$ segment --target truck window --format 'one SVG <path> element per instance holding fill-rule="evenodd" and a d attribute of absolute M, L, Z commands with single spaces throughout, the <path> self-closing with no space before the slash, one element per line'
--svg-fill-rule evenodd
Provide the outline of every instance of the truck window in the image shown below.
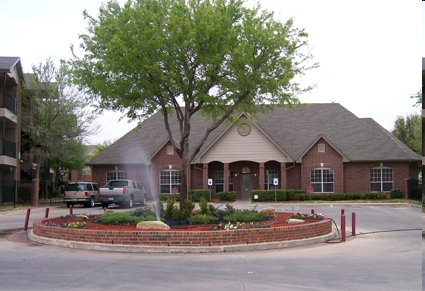
<path fill-rule="evenodd" d="M 111 181 L 105 186 L 110 187 L 126 187 L 128 186 L 128 182 L 126 181 Z"/>

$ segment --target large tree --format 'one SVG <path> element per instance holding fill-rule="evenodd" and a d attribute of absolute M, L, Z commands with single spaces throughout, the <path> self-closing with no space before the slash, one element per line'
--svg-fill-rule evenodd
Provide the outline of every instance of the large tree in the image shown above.
<path fill-rule="evenodd" d="M 395 122 L 394 129 L 392 130 L 392 134 L 414 151 L 420 156 L 422 152 L 422 117 L 418 114 L 410 114 L 405 117 L 399 116 Z"/>
<path fill-rule="evenodd" d="M 97 18 L 84 13 L 88 21 L 87 33 L 80 35 L 81 43 L 80 47 L 84 52 L 84 56 L 78 57 L 76 51 L 71 62 L 75 82 L 96 100 L 99 109 L 124 111 L 129 119 L 141 119 L 151 115 L 159 109 L 162 113 L 169 140 L 182 160 L 181 185 L 181 207 L 187 197 L 187 172 L 192 161 L 210 133 L 227 119 L 231 121 L 234 111 L 242 111 L 254 116 L 261 110 L 272 110 L 274 106 L 288 106 L 299 102 L 297 96 L 302 93 L 311 90 L 311 86 L 302 88 L 293 80 L 318 65 L 310 62 L 312 57 L 308 50 L 307 33 L 302 29 L 293 28 L 293 18 L 283 23 L 275 20 L 273 14 L 263 10 L 259 6 L 247 8 L 242 0 L 130 0 L 121 7 L 115 0 L 101 6 Z M 212 122 L 206 129 L 199 144 L 188 144 L 191 131 L 191 118 L 197 111 Z M 175 114 L 179 124 L 179 133 L 171 132 L 169 123 L 171 114 Z M 266 108 L 259 104 L 270 104 Z"/>
<path fill-rule="evenodd" d="M 30 159 L 36 166 L 33 178 L 38 181 L 41 166 L 48 168 L 52 167 L 56 169 L 69 170 L 74 169 L 78 170 L 82 168 L 86 157 L 85 152 L 84 139 L 97 128 L 93 125 L 94 115 L 88 108 L 88 104 L 83 97 L 70 82 L 66 74 L 67 70 L 63 62 L 57 69 L 49 57 L 46 62 L 32 67 L 32 74 L 28 74 L 22 92 L 23 100 L 22 129 L 24 133 L 26 149 L 30 149 Z"/>

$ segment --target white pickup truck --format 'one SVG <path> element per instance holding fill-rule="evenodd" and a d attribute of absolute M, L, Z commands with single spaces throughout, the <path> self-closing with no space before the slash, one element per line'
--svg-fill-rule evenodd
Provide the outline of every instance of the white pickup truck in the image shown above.
<path fill-rule="evenodd" d="M 129 208 L 133 207 L 133 203 L 139 203 L 143 206 L 146 205 L 147 194 L 143 186 L 140 186 L 136 181 L 130 180 L 111 180 L 104 186 L 99 188 L 98 193 L 99 193 L 98 198 L 101 203 L 103 208 L 107 208 L 111 204 L 115 204 L 121 207 L 125 207 Z"/>

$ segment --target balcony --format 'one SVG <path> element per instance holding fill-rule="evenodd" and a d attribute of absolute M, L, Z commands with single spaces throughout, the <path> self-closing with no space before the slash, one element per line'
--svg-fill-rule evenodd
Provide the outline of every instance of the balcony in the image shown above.
<path fill-rule="evenodd" d="M 14 114 L 16 114 L 16 101 L 14 97 L 13 97 L 5 91 L 4 90 L 0 92 L 0 108 L 5 108 L 7 109 Z"/>
<path fill-rule="evenodd" d="M 0 155 L 5 156 L 16 159 L 16 143 L 10 141 L 5 139 L 0 139 Z"/>

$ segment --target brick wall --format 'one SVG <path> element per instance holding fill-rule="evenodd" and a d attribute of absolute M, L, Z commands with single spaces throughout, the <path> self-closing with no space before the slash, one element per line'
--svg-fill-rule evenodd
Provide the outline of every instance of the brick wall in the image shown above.
<path fill-rule="evenodd" d="M 328 168 L 334 170 L 334 193 L 340 193 L 344 192 L 344 176 L 343 159 L 341 155 L 328 143 L 323 139 L 319 139 L 319 141 L 304 155 L 302 159 L 301 170 L 301 189 L 306 190 L 310 186 L 311 178 L 311 169 L 321 168 L 321 163 L 323 163 L 323 168 Z M 325 152 L 319 152 L 318 145 L 321 144 L 325 144 Z"/>
<path fill-rule="evenodd" d="M 372 168 L 381 167 L 381 162 L 359 163 L 355 163 L 351 162 L 349 163 L 345 163 L 344 167 L 345 175 L 344 179 L 345 187 L 345 192 L 349 192 L 366 193 L 371 191 L 370 186 L 370 171 Z M 409 162 L 394 162 L 390 163 L 386 162 L 382 162 L 382 167 L 387 167 L 393 169 L 393 173 L 394 179 L 393 188 L 401 190 L 406 194 L 406 178 L 409 178 Z"/>
<path fill-rule="evenodd" d="M 296 240 L 320 236 L 331 233 L 332 229 L 331 219 L 327 219 L 314 223 L 303 225 L 296 225 L 284 227 L 252 229 L 243 229 L 235 231 L 164 231 L 160 230 L 150 231 L 110 231 L 75 229 L 46 226 L 42 225 L 42 221 L 35 221 L 33 225 L 33 231 L 36 235 L 53 239 L 57 239 L 82 242 L 111 244 L 165 246 L 214 246 L 244 244 L 250 244 Z"/>

